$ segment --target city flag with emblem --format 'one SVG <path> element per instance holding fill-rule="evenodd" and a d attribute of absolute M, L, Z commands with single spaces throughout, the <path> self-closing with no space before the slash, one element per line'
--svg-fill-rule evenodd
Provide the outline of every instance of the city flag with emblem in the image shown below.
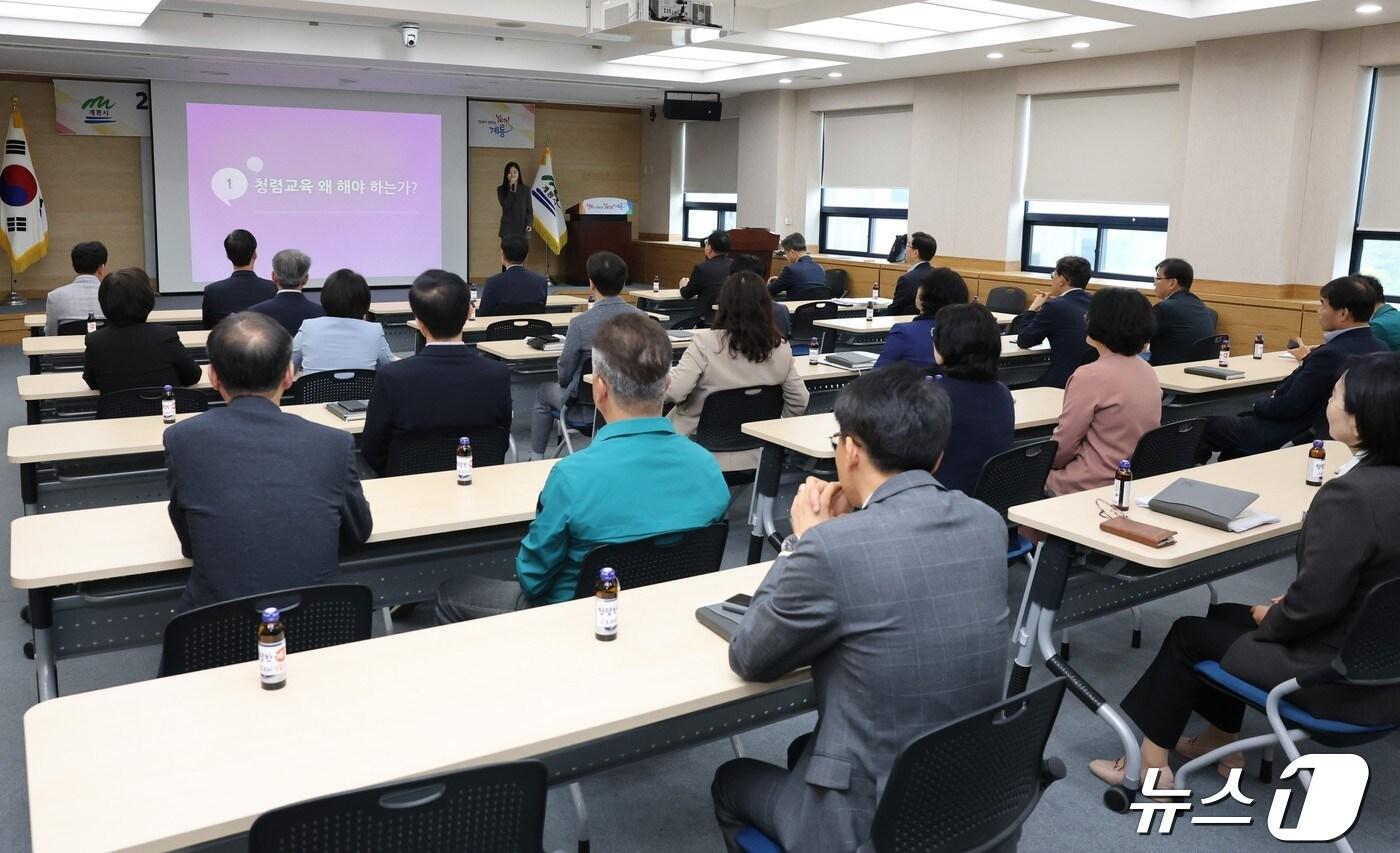
<path fill-rule="evenodd" d="M 550 148 L 546 148 L 542 156 L 540 168 L 536 176 L 531 195 L 534 227 L 551 252 L 558 255 L 567 241 L 567 234 L 562 207 L 555 182 Z"/>
<path fill-rule="evenodd" d="M 12 103 L 12 111 L 5 143 L 3 159 L 0 163 L 0 215 L 5 226 L 0 233 L 0 247 L 9 255 L 13 273 L 17 275 L 44 257 L 48 249 L 48 224 L 45 203 L 32 162 L 17 97 Z"/>

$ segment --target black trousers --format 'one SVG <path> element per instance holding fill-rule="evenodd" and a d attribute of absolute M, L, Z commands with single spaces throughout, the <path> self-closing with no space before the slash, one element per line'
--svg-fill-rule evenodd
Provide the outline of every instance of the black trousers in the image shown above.
<path fill-rule="evenodd" d="M 788 766 L 786 770 L 770 763 L 749 758 L 738 758 L 727 762 L 719 767 L 712 783 L 712 794 L 717 818 L 729 853 L 743 853 L 736 839 L 744 828 L 752 826 L 771 838 L 776 836 L 777 796 L 811 737 L 810 732 L 795 739 L 788 748 Z"/>
<path fill-rule="evenodd" d="M 1203 682 L 1192 669 L 1201 660 L 1220 660 L 1234 641 L 1257 628 L 1249 606 L 1241 604 L 1219 604 L 1211 607 L 1205 617 L 1183 617 L 1175 621 L 1152 664 L 1129 692 L 1121 707 L 1151 741 L 1168 749 L 1173 749 L 1184 732 L 1192 712 L 1198 712 L 1213 725 L 1225 732 L 1239 733 L 1246 704 Z"/>
<path fill-rule="evenodd" d="M 1301 429 L 1293 425 L 1265 419 L 1246 414 L 1239 416 L 1212 416 L 1208 418 L 1200 450 L 1200 461 L 1206 461 L 1212 451 L 1220 451 L 1222 460 L 1237 458 L 1278 449 L 1302 433 Z"/>

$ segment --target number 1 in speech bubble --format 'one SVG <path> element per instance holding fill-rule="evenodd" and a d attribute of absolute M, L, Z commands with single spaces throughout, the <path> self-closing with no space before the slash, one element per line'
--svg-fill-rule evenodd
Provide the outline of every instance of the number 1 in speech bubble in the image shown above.
<path fill-rule="evenodd" d="M 247 193 L 248 185 L 247 179 L 243 172 L 235 168 L 226 167 L 217 171 L 211 179 L 211 188 L 215 196 L 226 205 L 231 206 L 231 201 L 240 198 Z"/>

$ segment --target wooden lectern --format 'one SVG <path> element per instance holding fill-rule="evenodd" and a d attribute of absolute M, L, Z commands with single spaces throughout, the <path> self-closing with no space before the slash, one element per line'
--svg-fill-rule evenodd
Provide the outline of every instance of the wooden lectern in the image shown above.
<path fill-rule="evenodd" d="M 629 202 L 617 199 L 587 199 L 566 210 L 568 239 L 564 249 L 564 281 L 570 284 L 587 285 L 586 261 L 591 255 L 599 251 L 610 251 L 622 257 L 629 269 L 633 269 L 632 252 L 632 227 Z"/>
<path fill-rule="evenodd" d="M 737 228 L 727 231 L 731 241 L 730 256 L 750 255 L 759 259 L 763 265 L 762 276 L 765 280 L 771 275 L 771 269 L 774 253 L 779 248 L 780 240 L 778 235 L 765 228 Z"/>

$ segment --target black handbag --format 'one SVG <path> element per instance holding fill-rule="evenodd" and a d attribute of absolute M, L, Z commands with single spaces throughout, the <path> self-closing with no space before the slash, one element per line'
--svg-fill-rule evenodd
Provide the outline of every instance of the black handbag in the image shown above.
<path fill-rule="evenodd" d="M 904 263 L 907 249 L 908 236 L 904 234 L 896 235 L 887 257 L 887 262 L 892 263 Z"/>

